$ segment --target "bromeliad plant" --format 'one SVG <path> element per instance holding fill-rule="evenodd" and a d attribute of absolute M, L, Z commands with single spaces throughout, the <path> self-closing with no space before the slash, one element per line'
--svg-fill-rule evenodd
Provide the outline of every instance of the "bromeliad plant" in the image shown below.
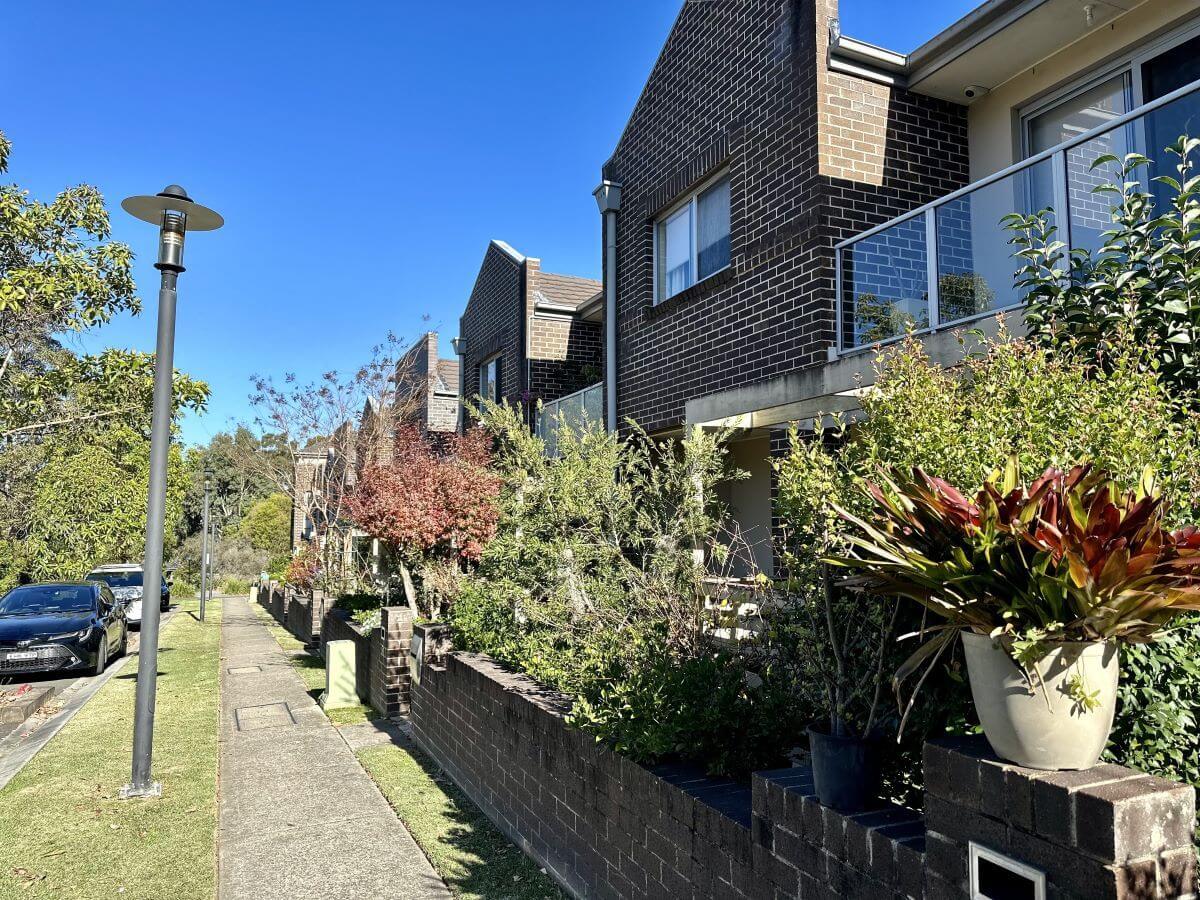
<path fill-rule="evenodd" d="M 1171 532 L 1163 526 L 1163 502 L 1148 472 L 1137 489 L 1125 491 L 1093 465 L 1076 466 L 1068 474 L 1052 467 L 1027 486 L 1022 486 L 1017 463 L 1012 459 L 1002 472 L 993 473 L 973 499 L 916 467 L 910 474 L 895 469 L 868 486 L 877 519 L 872 523 L 839 509 L 839 513 L 851 526 L 851 552 L 829 562 L 863 573 L 846 580 L 851 587 L 914 600 L 944 621 L 923 631 L 934 634 L 896 674 L 896 684 L 941 653 L 962 628 L 997 638 L 1026 670 L 1056 643 L 1094 641 L 1148 642 L 1178 614 L 1200 608 L 1200 532 L 1194 526 Z"/>

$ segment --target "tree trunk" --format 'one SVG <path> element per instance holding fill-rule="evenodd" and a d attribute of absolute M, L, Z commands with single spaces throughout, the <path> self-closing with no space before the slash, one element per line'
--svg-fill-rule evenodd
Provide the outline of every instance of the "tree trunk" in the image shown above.
<path fill-rule="evenodd" d="M 400 560 L 398 562 L 407 602 L 413 614 L 414 618 L 418 618 L 420 615 L 417 603 L 415 586 L 409 569 L 404 561 Z"/>

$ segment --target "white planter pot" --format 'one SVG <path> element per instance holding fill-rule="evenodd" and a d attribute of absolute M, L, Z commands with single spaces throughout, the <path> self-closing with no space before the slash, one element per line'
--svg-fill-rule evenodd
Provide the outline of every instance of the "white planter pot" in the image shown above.
<path fill-rule="evenodd" d="M 1081 769 L 1096 765 L 1108 739 L 1115 711 L 1119 670 L 1117 647 L 1112 642 L 1066 643 L 1057 645 L 1039 663 L 1031 684 L 1004 649 L 994 643 L 989 636 L 963 631 L 962 638 L 972 694 L 984 732 L 996 755 L 1026 767 L 1046 770 Z M 1089 710 L 1071 696 L 1069 685 L 1077 675 L 1088 695 L 1096 692 L 1097 705 Z"/>

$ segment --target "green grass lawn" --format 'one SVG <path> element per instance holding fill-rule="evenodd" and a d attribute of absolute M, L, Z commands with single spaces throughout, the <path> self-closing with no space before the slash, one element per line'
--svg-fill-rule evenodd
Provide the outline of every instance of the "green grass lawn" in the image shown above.
<path fill-rule="evenodd" d="M 251 605 L 282 649 L 290 655 L 290 661 L 306 685 L 311 696 L 318 701 L 326 685 L 325 661 L 321 656 L 306 650 L 305 645 L 282 626 L 258 603 L 252 601 Z M 338 726 L 359 723 L 377 718 L 380 714 L 369 705 L 361 704 L 357 706 L 324 711 L 333 724 Z"/>
<path fill-rule="evenodd" d="M 504 836 L 452 781 L 418 750 L 408 750 L 390 744 L 362 749 L 357 755 L 437 871 L 456 896 L 476 900 L 545 900 L 564 896 L 550 878 Z"/>
<path fill-rule="evenodd" d="M 40 897 L 70 900 L 109 898 L 189 900 L 214 896 L 217 765 L 218 761 L 220 601 L 209 602 L 204 626 L 189 614 L 198 608 L 198 601 L 188 599 L 161 633 L 153 775 L 164 784 L 162 799 L 129 801 L 117 800 L 118 789 L 129 781 L 136 668 L 133 662 L 109 681 L 0 794 L 0 897 Z"/>

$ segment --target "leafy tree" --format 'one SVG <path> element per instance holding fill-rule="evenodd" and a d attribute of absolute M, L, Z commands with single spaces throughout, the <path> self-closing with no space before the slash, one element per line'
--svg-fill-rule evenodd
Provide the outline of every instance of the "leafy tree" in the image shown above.
<path fill-rule="evenodd" d="M 399 422 L 411 421 L 424 402 L 428 375 L 418 375 L 396 335 L 389 333 L 382 343 L 373 347 L 368 361 L 350 373 L 327 371 L 313 382 L 301 382 L 290 372 L 279 378 L 253 375 L 250 402 L 255 411 L 254 427 L 263 434 L 262 443 L 271 447 L 270 452 L 259 452 L 244 442 L 234 442 L 240 470 L 271 482 L 274 490 L 293 498 L 303 516 L 316 527 L 315 548 L 322 557 L 321 571 L 331 586 L 339 586 L 353 577 L 348 558 L 351 539 L 346 502 L 360 472 L 371 464 L 386 461 Z M 301 462 L 301 454 L 315 454 L 320 459 L 312 489 L 296 489 L 296 473 L 313 471 Z"/>
<path fill-rule="evenodd" d="M 81 579 L 91 567 L 104 563 L 138 561 L 143 555 L 149 464 L 148 444 L 143 435 L 127 425 L 114 425 L 91 432 L 77 440 L 54 442 L 48 450 L 35 487 L 22 539 L 0 542 L 0 586 L 13 580 L 17 572 L 27 572 L 37 579 Z M 176 445 L 169 450 L 166 507 L 168 551 L 181 513 L 184 487 L 182 453 Z"/>
<path fill-rule="evenodd" d="M 18 566 L 42 573 L 79 576 L 78 569 L 110 555 L 133 556 L 142 536 L 128 516 L 135 515 L 129 483 L 108 482 L 95 473 L 130 479 L 137 474 L 135 458 L 149 455 L 148 435 L 153 381 L 153 356 L 113 347 L 95 355 L 78 355 L 62 345 L 61 336 L 102 326 L 117 314 L 141 311 L 132 278 L 132 253 L 126 245 L 110 240 L 109 218 L 99 191 L 84 184 L 61 192 L 51 203 L 35 201 L 16 185 L 0 186 L 0 587 L 14 579 Z M 175 372 L 175 412 L 202 409 L 208 397 L 207 385 Z M 6 171 L 11 144 L 0 133 L 0 172 Z M 55 494 L 73 499 L 69 504 L 56 501 Z M 177 480 L 182 473 L 175 466 L 171 478 Z M 145 486 L 140 501 L 144 517 Z"/>
<path fill-rule="evenodd" d="M 498 514 L 495 502 L 500 490 L 500 478 L 488 469 L 490 458 L 487 433 L 479 429 L 442 438 L 437 448 L 416 425 L 401 425 L 397 430 L 390 461 L 367 466 L 347 500 L 348 517 L 368 534 L 386 542 L 393 548 L 409 604 L 416 611 L 419 607 L 411 569 L 436 560 L 448 562 L 477 561 L 494 532 Z M 439 619 L 445 597 L 426 590 L 426 602 L 420 614 Z"/>
<path fill-rule="evenodd" d="M 292 506 L 291 498 L 281 493 L 274 493 L 253 503 L 237 525 L 236 536 L 246 539 L 252 548 L 274 555 L 287 552 L 291 544 Z"/>

